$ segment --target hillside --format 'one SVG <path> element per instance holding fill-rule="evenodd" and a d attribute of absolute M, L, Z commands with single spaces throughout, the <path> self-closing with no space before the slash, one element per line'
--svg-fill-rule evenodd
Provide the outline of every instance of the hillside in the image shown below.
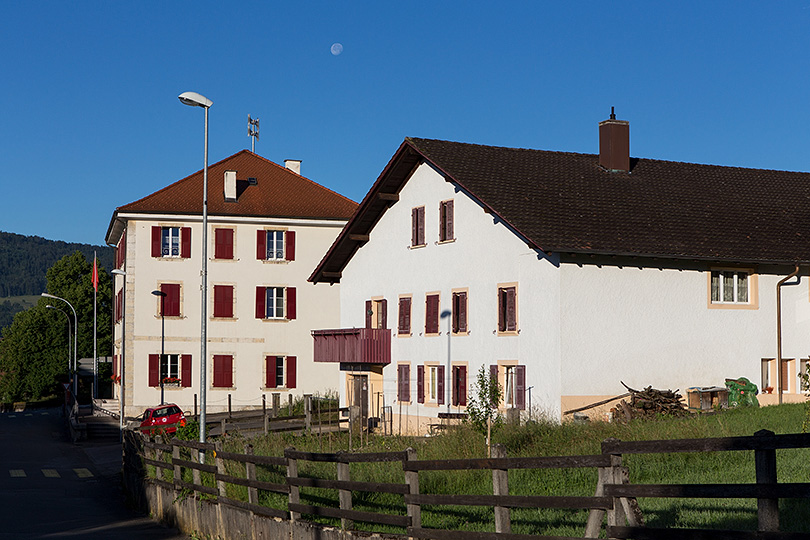
<path fill-rule="evenodd" d="M 94 249 L 97 253 L 100 266 L 110 271 L 113 264 L 113 251 L 110 247 L 50 240 L 35 236 L 26 236 L 0 231 L 0 298 L 30 295 L 38 295 L 45 290 L 47 270 L 59 259 L 78 250 L 82 253 L 88 261 L 92 261 Z"/>

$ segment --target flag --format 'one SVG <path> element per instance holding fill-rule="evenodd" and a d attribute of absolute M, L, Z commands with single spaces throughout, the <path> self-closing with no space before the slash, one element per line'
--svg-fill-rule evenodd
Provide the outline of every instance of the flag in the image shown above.
<path fill-rule="evenodd" d="M 97 293 L 98 290 L 98 275 L 97 262 L 97 258 L 94 254 L 94 259 L 92 277 L 92 283 L 94 288 Z"/>

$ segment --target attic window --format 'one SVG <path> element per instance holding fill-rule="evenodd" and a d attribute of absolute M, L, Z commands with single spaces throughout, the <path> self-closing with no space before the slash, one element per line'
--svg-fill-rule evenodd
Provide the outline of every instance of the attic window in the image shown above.
<path fill-rule="evenodd" d="M 251 185 L 257 185 L 257 178 L 253 177 L 249 177 L 248 180 L 248 184 Z"/>

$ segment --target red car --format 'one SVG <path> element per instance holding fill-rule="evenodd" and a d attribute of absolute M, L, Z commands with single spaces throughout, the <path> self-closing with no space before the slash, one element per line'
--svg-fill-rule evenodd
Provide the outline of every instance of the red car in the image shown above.
<path fill-rule="evenodd" d="M 184 414 L 178 406 L 174 404 L 165 404 L 154 408 L 148 408 L 140 418 L 141 422 L 139 427 L 144 428 L 154 427 L 157 429 L 142 429 L 143 432 L 151 434 L 156 432 L 175 433 L 178 426 L 186 426 L 186 420 Z"/>

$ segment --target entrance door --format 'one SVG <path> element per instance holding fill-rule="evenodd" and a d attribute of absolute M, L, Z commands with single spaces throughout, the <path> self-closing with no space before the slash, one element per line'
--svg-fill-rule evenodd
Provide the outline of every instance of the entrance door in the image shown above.
<path fill-rule="evenodd" d="M 369 404 L 368 375 L 353 375 L 351 377 L 352 399 L 352 405 L 359 407 L 361 417 L 361 421 L 364 426 L 368 415 Z"/>

